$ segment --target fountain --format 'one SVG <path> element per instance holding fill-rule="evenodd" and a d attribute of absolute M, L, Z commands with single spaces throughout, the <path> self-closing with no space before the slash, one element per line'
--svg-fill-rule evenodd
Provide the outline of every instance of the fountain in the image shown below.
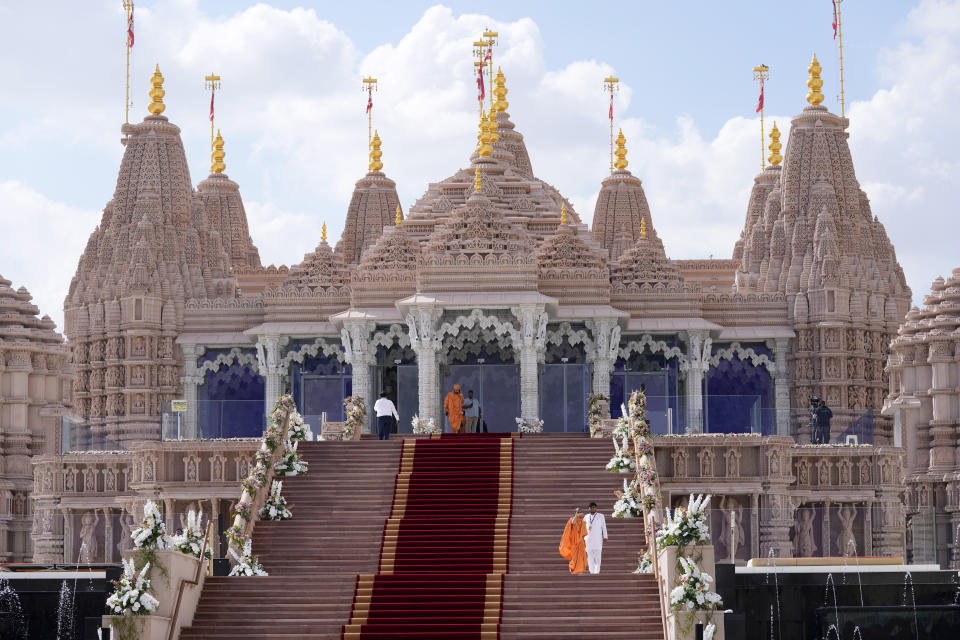
<path fill-rule="evenodd" d="M 840 633 L 836 624 L 832 624 L 828 627 L 825 640 L 831 640 L 831 632 L 833 633 L 833 637 L 837 640 L 841 640 Z"/>
<path fill-rule="evenodd" d="M 13 640 L 28 640 L 28 626 L 19 597 L 10 585 L 6 578 L 0 577 L 0 614 L 7 614 L 7 627 L 0 623 L 0 630 L 13 635 L 2 635 Z"/>
<path fill-rule="evenodd" d="M 857 565 L 857 571 L 859 591 L 860 601 L 860 606 L 863 607 L 864 605 L 863 593 L 861 576 L 859 560 L 859 556 L 857 555 L 855 539 L 848 539 L 847 548 L 844 554 L 844 585 L 846 582 L 846 574 L 847 560 L 850 554 L 850 547 L 853 546 L 853 554 L 856 559 Z"/>
<path fill-rule="evenodd" d="M 75 589 L 73 592 L 65 578 L 61 585 L 57 615 L 57 640 L 71 640 L 74 635 L 74 623 L 75 625 L 74 605 Z"/>
<path fill-rule="evenodd" d="M 909 580 L 910 591 L 913 610 L 914 626 L 915 638 L 919 638 L 918 622 L 914 587 L 912 575 L 908 569 L 904 576 L 904 586 L 902 598 L 902 605 L 900 606 L 906 607 L 907 586 Z"/>
<path fill-rule="evenodd" d="M 829 596 L 831 588 L 833 592 L 833 606 L 835 614 L 835 625 L 830 625 L 836 628 L 840 626 L 836 591 L 832 573 L 828 573 L 825 586 L 824 603 L 825 608 L 829 605 Z M 829 627 L 828 629 L 828 638 L 829 636 Z M 838 633 L 838 639 L 839 637 L 839 631 Z"/>
<path fill-rule="evenodd" d="M 777 640 L 782 640 L 781 619 L 781 611 L 779 597 L 779 590 L 778 579 L 776 569 L 776 554 L 775 550 L 772 546 L 768 552 L 768 560 L 767 567 L 770 567 L 770 560 L 773 560 L 774 572 L 773 570 L 774 579 L 776 606 Z M 765 572 L 765 580 L 768 585 L 769 581 L 770 572 Z M 772 606 L 771 607 L 771 639 L 772 637 L 773 619 Z"/>

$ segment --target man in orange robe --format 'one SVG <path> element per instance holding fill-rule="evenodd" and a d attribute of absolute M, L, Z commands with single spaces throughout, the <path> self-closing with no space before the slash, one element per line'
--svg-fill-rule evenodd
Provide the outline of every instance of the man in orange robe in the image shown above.
<path fill-rule="evenodd" d="M 577 507 L 573 516 L 567 522 L 561 540 L 559 551 L 561 555 L 569 560 L 569 569 L 571 574 L 583 574 L 587 566 L 587 557 L 585 545 L 585 538 L 588 532 L 581 508 Z"/>
<path fill-rule="evenodd" d="M 445 396 L 444 405 L 444 411 L 450 424 L 452 433 L 459 433 L 462 427 L 463 421 L 463 407 L 464 399 L 459 384 L 455 384 L 452 391 Z"/>

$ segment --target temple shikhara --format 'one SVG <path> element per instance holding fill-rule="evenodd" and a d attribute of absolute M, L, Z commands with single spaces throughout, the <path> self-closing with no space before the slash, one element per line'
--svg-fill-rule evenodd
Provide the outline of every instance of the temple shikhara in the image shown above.
<path fill-rule="evenodd" d="M 608 513 L 621 478 L 602 469 L 612 450 L 608 439 L 590 439 L 590 413 L 611 430 L 634 391 L 643 390 L 665 506 L 678 506 L 692 493 L 712 492 L 717 558 L 843 556 L 851 543 L 860 556 L 893 556 L 960 568 L 960 554 L 949 532 L 960 524 L 960 451 L 957 444 L 960 271 L 934 282 L 921 310 L 915 308 L 893 245 L 857 178 L 848 142 L 848 120 L 823 107 L 821 68 L 815 56 L 808 69 L 806 103 L 785 129 L 770 129 L 768 164 L 754 179 L 739 240 L 727 258 L 672 260 L 656 225 L 663 212 L 650 208 L 641 177 L 629 170 L 628 139 L 614 135 L 611 174 L 602 180 L 594 212 L 577 211 L 558 186 L 540 180 L 520 128 L 509 113 L 507 78 L 497 69 L 474 147 L 462 149 L 465 165 L 433 184 L 404 212 L 390 174 L 389 131 L 371 135 L 368 173 L 358 176 L 341 237 L 332 245 L 324 231 L 314 250 L 279 267 L 262 265 L 237 183 L 228 178 L 224 137 L 216 132 L 209 175 L 194 186 L 177 125 L 165 114 L 177 97 L 165 95 L 159 66 L 151 76 L 149 116 L 122 127 L 124 150 L 115 189 L 86 245 L 64 299 L 64 342 L 25 291 L 0 278 L 1 519 L 12 533 L 0 539 L 0 558 L 11 562 L 118 562 L 148 499 L 158 503 L 169 531 L 186 526 L 183 513 L 200 508 L 213 524 L 213 553 L 225 557 L 241 481 L 251 473 L 275 403 L 288 393 L 313 432 L 335 442 L 303 445 L 317 491 L 343 490 L 351 521 L 377 530 L 372 540 L 357 540 L 355 571 L 341 558 L 316 561 L 330 576 L 329 597 L 344 598 L 344 638 L 375 618 L 371 604 L 349 603 L 357 575 L 373 584 L 402 575 L 404 535 L 389 536 L 396 560 L 378 536 L 414 510 L 398 484 L 424 463 L 424 440 L 412 438 L 414 417 L 444 425 L 443 400 L 456 384 L 476 395 L 489 433 L 517 432 L 519 421 L 543 420 L 543 436 L 495 439 L 462 461 L 480 488 L 490 465 L 499 465 L 500 498 L 493 508 L 500 524 L 485 589 L 502 588 L 507 600 L 541 534 L 552 554 L 570 499 L 597 500 Z M 271 575 L 299 575 L 284 560 L 324 503 L 290 479 L 291 500 L 306 519 L 257 525 L 253 548 Z M 644 535 L 611 518 L 605 566 L 634 565 Z M 368 442 L 377 425 L 371 409 L 382 392 L 395 403 L 400 417 L 390 443 Z M 210 577 L 193 624 L 181 637 L 207 637 L 222 620 L 204 608 Z M 343 433 L 346 397 L 363 399 L 367 412 L 358 431 Z M 810 399 L 817 398 L 833 413 L 825 443 L 818 441 Z M 542 513 L 517 501 L 534 481 L 539 482 Z M 370 476 L 336 475 L 334 450 Z M 330 535 L 353 535 L 345 523 L 329 522 Z M 562 478 L 548 472 L 551 460 L 565 465 Z M 509 615 L 496 608 L 508 638 Z"/>

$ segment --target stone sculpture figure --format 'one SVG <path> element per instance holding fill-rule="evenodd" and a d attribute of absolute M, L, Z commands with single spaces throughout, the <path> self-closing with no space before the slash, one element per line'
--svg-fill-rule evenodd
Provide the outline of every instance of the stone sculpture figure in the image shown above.
<path fill-rule="evenodd" d="M 840 532 L 837 537 L 838 552 L 842 555 L 854 555 L 857 553 L 856 541 L 853 530 L 853 525 L 856 518 L 856 511 L 852 505 L 841 505 L 838 509 L 838 517 L 841 523 Z"/>
<path fill-rule="evenodd" d="M 808 509 L 798 510 L 796 525 L 796 536 L 795 541 L 797 557 L 812 557 L 816 552 L 817 548 L 814 540 L 813 531 L 813 525 L 814 515 L 812 510 Z"/>
<path fill-rule="evenodd" d="M 99 520 L 99 512 L 95 511 L 91 513 L 84 514 L 81 519 L 81 527 L 79 537 L 81 545 L 80 556 L 81 561 L 92 562 L 97 558 L 98 545 L 96 531 Z"/>
<path fill-rule="evenodd" d="M 734 498 L 729 498 L 728 508 L 724 508 L 727 497 L 721 499 L 719 506 L 722 516 L 722 525 L 720 535 L 720 540 L 725 550 L 725 558 L 729 557 L 732 545 L 734 542 L 731 538 L 735 527 L 735 543 L 736 548 L 734 555 L 739 552 L 740 548 L 745 544 L 745 531 L 743 525 L 743 506 L 738 503 Z"/>

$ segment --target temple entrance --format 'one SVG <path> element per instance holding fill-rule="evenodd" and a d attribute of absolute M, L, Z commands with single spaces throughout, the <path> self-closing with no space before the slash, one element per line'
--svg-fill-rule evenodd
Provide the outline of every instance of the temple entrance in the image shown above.
<path fill-rule="evenodd" d="M 367 409 L 371 425 L 371 433 L 375 433 L 376 419 L 372 405 L 384 390 L 397 409 L 399 420 L 390 433 L 412 434 L 412 418 L 419 413 L 418 369 L 415 353 L 407 346 L 395 344 L 387 348 L 379 346 L 376 354 L 377 362 L 373 369 L 371 406 Z"/>
<path fill-rule="evenodd" d="M 621 407 L 627 402 L 634 391 L 644 389 L 647 401 L 647 417 L 654 434 L 683 433 L 683 428 L 678 403 L 678 376 L 676 360 L 665 358 L 662 353 L 644 352 L 630 354 L 629 360 L 618 359 L 611 377 L 610 404 L 611 418 L 619 418 L 622 414 Z"/>
<path fill-rule="evenodd" d="M 474 397 L 480 401 L 482 421 L 489 432 L 507 432 L 516 431 L 517 427 L 515 419 L 520 416 L 520 383 L 519 366 L 515 364 L 488 364 L 483 361 L 476 364 L 456 364 L 445 368 L 441 397 L 441 402 L 447 393 L 452 390 L 454 384 L 460 384 L 465 397 L 470 389 L 474 391 Z M 445 419 L 443 430 L 447 430 Z"/>
<path fill-rule="evenodd" d="M 544 364 L 540 376 L 539 407 L 539 416 L 544 422 L 544 432 L 583 432 L 586 428 L 587 397 L 590 391 L 591 377 L 589 365 L 577 363 Z"/>

